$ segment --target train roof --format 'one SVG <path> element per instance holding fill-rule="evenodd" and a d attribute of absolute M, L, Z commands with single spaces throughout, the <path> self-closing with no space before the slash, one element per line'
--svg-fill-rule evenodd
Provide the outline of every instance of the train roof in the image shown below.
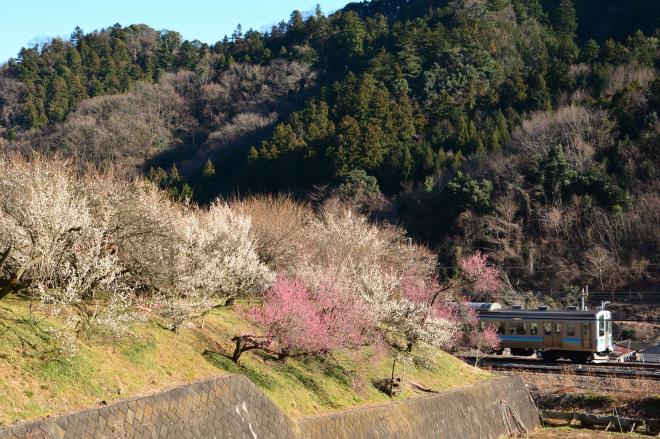
<path fill-rule="evenodd" d="M 584 319 L 595 319 L 601 315 L 607 316 L 612 313 L 600 309 L 592 310 L 556 310 L 534 309 L 503 309 L 487 310 L 477 309 L 480 316 L 489 317 L 513 318 L 545 320 L 558 319 L 564 319 L 568 320 L 573 319 L 579 320 Z"/>

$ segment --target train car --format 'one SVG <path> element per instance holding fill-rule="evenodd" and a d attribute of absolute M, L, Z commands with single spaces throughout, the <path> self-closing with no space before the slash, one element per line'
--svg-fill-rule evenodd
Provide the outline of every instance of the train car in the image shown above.
<path fill-rule="evenodd" d="M 612 318 L 610 310 L 578 310 L 576 306 L 563 310 L 550 310 L 542 306 L 537 309 L 523 309 L 519 307 L 504 309 L 498 304 L 475 303 L 470 305 L 479 313 L 480 324 L 482 328 L 493 325 L 497 328 L 502 348 L 510 348 L 513 355 L 531 355 L 536 352 L 546 361 L 555 361 L 561 358 L 568 359 L 578 362 L 586 362 L 592 360 L 595 355 L 605 355 L 613 350 L 612 333 Z"/>

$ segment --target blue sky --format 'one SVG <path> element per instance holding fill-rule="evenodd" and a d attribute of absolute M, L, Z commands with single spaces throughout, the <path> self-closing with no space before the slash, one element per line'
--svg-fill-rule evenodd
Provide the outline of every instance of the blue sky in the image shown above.
<path fill-rule="evenodd" d="M 212 43 L 219 40 L 226 34 L 230 35 L 240 22 L 244 31 L 251 27 L 258 30 L 287 18 L 293 10 L 312 11 L 318 2 L 326 13 L 336 10 L 347 4 L 348 0 L 127 0 L 8 0 L 2 2 L 2 23 L 0 27 L 0 63 L 17 54 L 20 48 L 55 36 L 68 37 L 77 24 L 86 32 L 110 26 L 116 23 L 124 25 L 143 23 L 157 29 L 177 30 L 186 39 Z"/>

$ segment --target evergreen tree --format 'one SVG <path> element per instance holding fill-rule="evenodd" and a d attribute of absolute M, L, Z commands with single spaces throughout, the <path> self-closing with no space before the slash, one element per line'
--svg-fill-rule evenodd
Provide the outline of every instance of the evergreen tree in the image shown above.
<path fill-rule="evenodd" d="M 169 173 L 168 174 L 168 183 L 170 186 L 174 186 L 179 184 L 182 180 L 177 167 L 175 163 L 174 163 L 170 169 Z"/>
<path fill-rule="evenodd" d="M 553 24 L 556 30 L 560 33 L 571 38 L 575 37 L 577 29 L 577 14 L 572 0 L 560 0 L 559 4 L 555 12 L 554 17 Z"/>
<path fill-rule="evenodd" d="M 600 48 L 598 44 L 594 39 L 590 39 L 582 51 L 582 59 L 584 62 L 591 63 L 595 62 L 599 57 Z"/>
<path fill-rule="evenodd" d="M 205 180 L 210 180 L 214 178 L 216 174 L 215 168 L 213 162 L 209 159 L 208 158 L 202 169 L 202 178 Z"/>
<path fill-rule="evenodd" d="M 73 45 L 78 46 L 81 44 L 84 38 L 84 33 L 80 27 L 76 26 L 73 32 L 70 37 L 70 41 Z"/>
<path fill-rule="evenodd" d="M 47 115 L 49 120 L 54 121 L 60 121 L 64 119 L 69 109 L 69 93 L 67 83 L 61 76 L 55 76 L 51 78 L 48 89 L 48 94 Z"/>

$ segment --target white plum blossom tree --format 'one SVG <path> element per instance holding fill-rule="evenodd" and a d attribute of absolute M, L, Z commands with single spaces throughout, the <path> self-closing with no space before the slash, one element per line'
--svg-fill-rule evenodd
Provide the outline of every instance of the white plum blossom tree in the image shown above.
<path fill-rule="evenodd" d="M 249 217 L 233 212 L 226 204 L 216 203 L 205 209 L 173 202 L 161 191 L 141 180 L 122 180 L 100 173 L 77 174 L 70 163 L 36 156 L 29 159 L 15 156 L 0 159 L 0 251 L 3 261 L 0 267 L 0 286 L 4 291 L 25 289 L 33 292 L 52 314 L 66 314 L 65 322 L 70 330 L 77 333 L 91 323 L 117 333 L 142 315 L 132 306 L 136 300 L 152 303 L 142 309 L 152 309 L 165 318 L 167 327 L 176 331 L 184 322 L 203 315 L 230 297 L 255 294 L 266 289 L 275 277 L 260 260 L 251 238 Z"/>
<path fill-rule="evenodd" d="M 261 263 L 250 236 L 250 218 L 233 212 L 227 205 L 216 202 L 208 210 L 192 209 L 176 212 L 170 220 L 172 228 L 168 246 L 162 246 L 161 263 L 164 268 L 161 276 L 153 276 L 151 285 L 154 289 L 159 314 L 167 319 L 169 329 L 176 330 L 185 322 L 194 317 L 202 316 L 210 310 L 223 304 L 230 298 L 257 294 L 265 289 L 274 281 L 274 276 L 267 266 Z"/>
<path fill-rule="evenodd" d="M 75 175 L 62 163 L 36 157 L 29 161 L 15 157 L 0 159 L 0 247 L 7 256 L 2 268 L 5 289 L 27 289 L 37 294 L 42 303 L 52 305 L 47 309 L 53 314 L 66 313 L 70 329 L 78 332 L 93 323 L 100 323 L 115 332 L 122 331 L 124 324 L 135 317 L 129 310 L 129 290 L 124 283 L 125 272 L 116 253 L 109 245 L 108 224 L 94 216 L 90 203 L 82 191 Z M 112 305 L 107 307 L 92 306 L 96 300 L 106 300 Z"/>

